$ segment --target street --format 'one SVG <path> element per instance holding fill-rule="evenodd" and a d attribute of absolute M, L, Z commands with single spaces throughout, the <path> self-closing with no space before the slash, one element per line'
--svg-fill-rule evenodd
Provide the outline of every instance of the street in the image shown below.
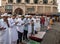
<path fill-rule="evenodd" d="M 52 24 L 52 30 L 47 31 L 44 37 L 42 42 L 40 43 L 43 44 L 60 44 L 60 23 L 56 22 L 55 22 L 53 26 Z"/>

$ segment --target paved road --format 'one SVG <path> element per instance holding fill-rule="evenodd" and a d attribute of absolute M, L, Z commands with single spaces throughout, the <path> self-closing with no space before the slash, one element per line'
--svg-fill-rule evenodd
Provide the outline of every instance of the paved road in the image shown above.
<path fill-rule="evenodd" d="M 51 27 L 54 29 L 47 31 L 47 32 L 44 37 L 42 42 L 40 43 L 43 44 L 60 44 L 60 23 L 55 22 L 53 26 Z"/>
<path fill-rule="evenodd" d="M 54 23 L 56 25 L 51 26 L 54 27 L 52 28 L 58 31 L 60 31 L 60 22 L 56 23 L 58 22 Z"/>

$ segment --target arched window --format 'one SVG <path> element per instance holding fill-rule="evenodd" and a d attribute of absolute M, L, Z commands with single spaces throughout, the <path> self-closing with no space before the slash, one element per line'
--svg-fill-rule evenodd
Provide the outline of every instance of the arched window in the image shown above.
<path fill-rule="evenodd" d="M 26 3 L 29 3 L 31 1 L 29 0 L 25 0 Z"/>
<path fill-rule="evenodd" d="M 48 2 L 48 0 L 43 0 L 43 4 L 47 4 Z"/>
<path fill-rule="evenodd" d="M 16 3 L 21 3 L 21 0 L 15 0 L 18 2 Z"/>
<path fill-rule="evenodd" d="M 38 0 L 34 0 L 34 3 L 37 4 L 38 2 Z"/>
<path fill-rule="evenodd" d="M 18 9 L 15 9 L 14 13 L 20 15 L 24 14 L 23 13 L 23 10 L 20 8 L 16 8 Z"/>
<path fill-rule="evenodd" d="M 13 3 L 13 0 L 8 0 L 8 3 Z"/>

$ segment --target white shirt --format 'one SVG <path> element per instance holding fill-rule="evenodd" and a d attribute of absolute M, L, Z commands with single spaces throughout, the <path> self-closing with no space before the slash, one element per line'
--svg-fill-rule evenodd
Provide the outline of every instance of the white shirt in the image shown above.
<path fill-rule="evenodd" d="M 18 25 L 17 23 L 18 29 L 18 31 L 22 33 L 24 32 L 24 25 L 21 24 L 24 24 L 24 20 L 18 19 Z"/>

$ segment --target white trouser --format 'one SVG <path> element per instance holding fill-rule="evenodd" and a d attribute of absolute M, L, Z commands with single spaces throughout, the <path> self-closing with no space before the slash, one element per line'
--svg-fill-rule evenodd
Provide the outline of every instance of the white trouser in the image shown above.
<path fill-rule="evenodd" d="M 7 43 L 3 41 L 1 42 L 0 43 L 1 44 L 5 44 Z"/>
<path fill-rule="evenodd" d="M 3 44 L 3 42 L 0 42 L 0 44 Z"/>

